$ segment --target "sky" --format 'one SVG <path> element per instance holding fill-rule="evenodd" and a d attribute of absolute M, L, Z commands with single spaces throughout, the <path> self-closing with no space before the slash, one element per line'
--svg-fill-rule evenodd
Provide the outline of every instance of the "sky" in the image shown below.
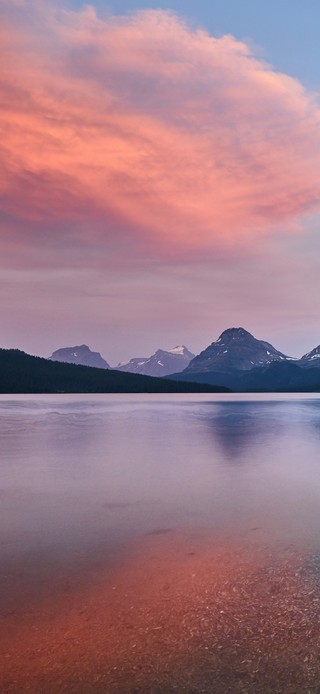
<path fill-rule="evenodd" d="M 0 276 L 1 347 L 16 347 L 46 357 L 59 347 L 87 344 L 114 365 L 123 360 L 184 344 L 197 354 L 229 327 L 241 326 L 290 355 L 300 356 L 320 343 L 319 305 L 320 245 L 320 112 L 319 79 L 320 46 L 316 33 L 320 20 L 320 5 L 316 0 L 264 1 L 251 0 L 142 2 L 132 0 L 86 3 L 75 0 L 0 0 L 0 150 Z"/>

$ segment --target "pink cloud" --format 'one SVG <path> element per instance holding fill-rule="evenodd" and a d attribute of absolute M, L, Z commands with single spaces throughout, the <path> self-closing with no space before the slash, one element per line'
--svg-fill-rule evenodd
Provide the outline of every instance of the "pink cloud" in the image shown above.
<path fill-rule="evenodd" d="M 121 245 L 121 238 L 141 239 L 161 253 L 239 245 L 284 226 L 293 228 L 301 217 L 320 208 L 320 109 L 315 97 L 307 92 L 298 81 L 279 73 L 253 56 L 248 46 L 229 36 L 215 38 L 201 30 L 193 31 L 174 14 L 162 11 L 145 11 L 126 16 L 100 19 L 90 5 L 78 13 L 44 2 L 13 0 L 2 4 L 1 66 L 0 90 L 2 107 L 0 116 L 1 150 L 0 186 L 2 211 L 20 231 L 24 221 L 39 241 L 48 224 L 63 246 L 68 224 L 76 241 L 107 245 L 111 242 Z"/>

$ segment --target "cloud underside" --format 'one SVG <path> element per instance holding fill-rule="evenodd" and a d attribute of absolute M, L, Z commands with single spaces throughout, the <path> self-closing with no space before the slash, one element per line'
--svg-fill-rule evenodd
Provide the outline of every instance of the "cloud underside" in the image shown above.
<path fill-rule="evenodd" d="M 182 248 L 193 250 L 247 244 L 278 228 L 294 229 L 303 216 L 319 210 L 320 132 L 320 111 L 315 96 L 307 92 L 298 81 L 276 71 L 253 56 L 248 46 L 229 35 L 217 39 L 202 30 L 192 30 L 174 14 L 162 11 L 142 11 L 127 16 L 99 18 L 92 7 L 76 12 L 44 2 L 13 0 L 2 3 L 1 39 L 0 126 L 1 131 L 0 174 L 3 237 L 16 236 L 15 243 L 27 243 L 26 235 L 41 242 L 43 234 L 53 233 L 62 244 L 71 229 L 75 242 L 124 245 L 126 240 L 157 249 L 158 254 L 169 254 Z"/>

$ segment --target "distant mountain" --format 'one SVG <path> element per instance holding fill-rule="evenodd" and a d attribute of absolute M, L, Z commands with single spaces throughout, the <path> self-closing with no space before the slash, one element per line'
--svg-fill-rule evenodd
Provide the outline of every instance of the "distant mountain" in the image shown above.
<path fill-rule="evenodd" d="M 167 393 L 226 392 L 225 388 L 184 382 L 178 383 L 163 379 L 135 374 L 121 373 L 117 371 L 105 368 L 101 369 L 49 360 L 38 357 L 31 356 L 19 350 L 8 350 L 0 349 L 0 393 L 139 393 Z"/>
<path fill-rule="evenodd" d="M 233 383 L 237 380 L 240 372 L 246 372 L 262 366 L 266 366 L 276 361 L 280 363 L 291 359 L 276 349 L 268 342 L 257 339 L 242 327 L 226 329 L 218 339 L 192 360 L 189 365 L 183 372 L 183 378 L 190 378 L 194 381 L 205 382 L 211 382 L 215 379 L 218 384 Z"/>
<path fill-rule="evenodd" d="M 189 364 L 195 355 L 190 352 L 184 345 L 175 347 L 168 351 L 159 349 L 150 357 L 134 358 L 127 362 L 121 363 L 115 368 L 120 371 L 159 377 L 163 377 L 173 373 L 178 373 L 184 370 Z"/>
<path fill-rule="evenodd" d="M 61 348 L 53 352 L 49 360 L 92 367 L 106 369 L 110 369 L 109 364 L 101 357 L 100 353 L 91 351 L 87 345 L 84 344 L 80 346 Z"/>
<path fill-rule="evenodd" d="M 309 368 L 312 367 L 320 367 L 320 345 L 319 345 L 307 354 L 303 355 L 301 359 L 296 361 L 298 362 L 296 363 L 303 367 Z"/>
<path fill-rule="evenodd" d="M 270 343 L 257 339 L 247 331 L 242 328 L 231 328 L 223 332 L 218 339 L 214 342 L 198 356 L 194 358 L 183 372 L 169 376 L 177 380 L 183 379 L 193 382 L 224 385 L 234 391 L 243 392 L 316 392 L 320 391 L 320 345 L 300 359 L 293 359 L 274 348 Z"/>

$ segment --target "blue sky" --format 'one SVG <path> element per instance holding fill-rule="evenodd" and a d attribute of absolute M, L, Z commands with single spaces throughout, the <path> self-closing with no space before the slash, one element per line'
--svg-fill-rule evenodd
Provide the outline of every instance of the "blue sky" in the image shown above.
<path fill-rule="evenodd" d="M 320 56 L 319 28 L 320 24 L 320 2 L 316 0 L 258 0 L 212 0 L 208 2 L 200 0 L 196 2 L 189 0 L 154 1 L 144 2 L 137 0 L 114 0 L 110 2 L 103 0 L 87 3 L 73 0 L 72 5 L 77 8 L 91 3 L 103 13 L 107 11 L 117 14 L 148 8 L 172 10 L 194 23 L 202 26 L 215 35 L 230 33 L 239 39 L 252 42 L 259 54 L 273 64 L 275 68 L 298 78 L 307 86 L 316 89 L 320 86 L 319 68 Z"/>

